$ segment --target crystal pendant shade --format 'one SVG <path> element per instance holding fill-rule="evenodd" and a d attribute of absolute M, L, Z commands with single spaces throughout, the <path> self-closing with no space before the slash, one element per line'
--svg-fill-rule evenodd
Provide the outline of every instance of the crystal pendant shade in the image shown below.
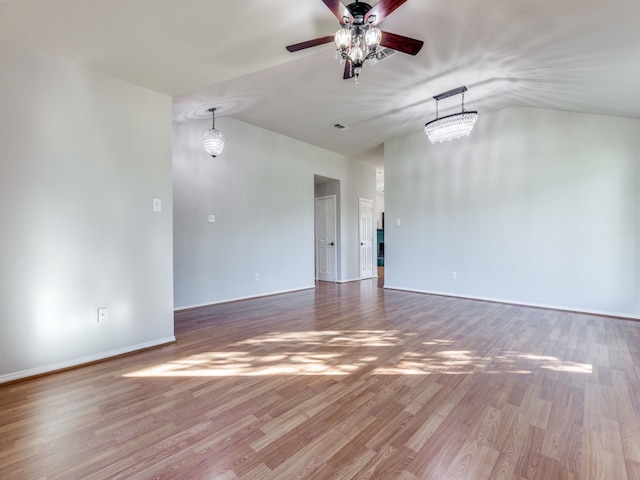
<path fill-rule="evenodd" d="M 478 111 L 464 111 L 464 94 L 467 90 L 467 86 L 463 86 L 432 97 L 436 100 L 436 118 L 425 125 L 425 132 L 432 143 L 448 141 L 466 136 L 470 134 L 478 118 Z M 438 104 L 439 100 L 458 94 L 462 94 L 462 99 L 461 112 L 441 117 L 438 115 Z"/>
<path fill-rule="evenodd" d="M 355 64 L 361 64 L 364 60 L 364 52 L 362 48 L 358 45 L 357 44 L 353 46 L 352 47 L 350 51 L 350 60 Z"/>
<path fill-rule="evenodd" d="M 379 46 L 382 39 L 382 34 L 381 30 L 375 27 L 370 27 L 365 34 L 365 43 L 369 49 L 374 49 Z"/>
<path fill-rule="evenodd" d="M 204 147 L 207 153 L 211 156 L 215 158 L 216 156 L 220 155 L 223 150 L 225 141 L 224 135 L 218 129 L 212 128 L 205 131 L 202 138 Z"/>
<path fill-rule="evenodd" d="M 213 121 L 212 128 L 205 131 L 202 138 L 203 144 L 205 150 L 210 156 L 215 158 L 217 156 L 222 152 L 224 147 L 225 141 L 224 135 L 219 130 L 215 129 L 215 107 L 208 110 L 212 113 L 213 117 Z"/>
<path fill-rule="evenodd" d="M 348 27 L 341 27 L 336 33 L 334 39 L 337 47 L 341 49 L 344 48 L 344 49 L 348 48 L 351 42 L 351 33 Z"/>
<path fill-rule="evenodd" d="M 438 118 L 425 124 L 425 131 L 429 139 L 432 143 L 448 141 L 470 135 L 479 114 L 475 111 L 462 112 Z"/>

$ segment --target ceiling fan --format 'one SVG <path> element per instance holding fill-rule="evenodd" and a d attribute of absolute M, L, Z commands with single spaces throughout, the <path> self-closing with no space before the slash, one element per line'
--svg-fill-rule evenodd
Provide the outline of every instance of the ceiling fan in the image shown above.
<path fill-rule="evenodd" d="M 365 2 L 355 1 L 345 7 L 340 0 L 321 0 L 340 21 L 340 28 L 335 35 L 326 36 L 287 46 L 288 52 L 294 52 L 334 41 L 337 46 L 337 50 L 345 66 L 343 78 L 348 79 L 356 76 L 356 84 L 364 63 L 368 60 L 375 62 L 385 56 L 380 47 L 384 47 L 412 55 L 417 55 L 425 42 L 411 38 L 380 30 L 376 27 L 382 20 L 408 0 L 381 0 L 373 6 Z"/>

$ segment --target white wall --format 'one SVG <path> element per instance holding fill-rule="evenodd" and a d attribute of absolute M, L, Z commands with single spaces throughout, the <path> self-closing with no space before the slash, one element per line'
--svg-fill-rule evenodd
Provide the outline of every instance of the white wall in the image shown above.
<path fill-rule="evenodd" d="M 174 270 L 175 308 L 183 308 L 310 287 L 314 287 L 314 174 L 340 180 L 340 280 L 358 278 L 358 196 L 375 196 L 375 168 L 333 153 L 227 117 L 216 117 L 216 127 L 225 134 L 226 142 L 224 152 L 218 158 L 211 158 L 203 151 L 201 135 L 210 126 L 208 121 L 197 121 L 173 125 L 174 193 Z M 208 214 L 216 215 L 216 223 L 207 223 Z M 255 273 L 259 273 L 260 279 L 254 280 Z"/>
<path fill-rule="evenodd" d="M 3 44 L 0 48 L 0 146 L 0 220 L 3 228 L 0 238 L 0 382 L 57 369 L 173 340 L 172 276 L 171 103 L 170 98 L 63 61 L 20 51 Z M 97 307 L 109 307 L 110 319 L 107 323 L 97 324 Z M 152 213 L 152 198 L 163 200 L 163 212 Z"/>
<path fill-rule="evenodd" d="M 640 208 L 640 121 L 635 120 L 526 108 L 512 108 L 481 116 L 470 138 L 431 146 L 423 132 L 385 143 L 385 251 L 385 283 L 389 287 L 549 306 L 635 317 L 640 315 L 639 262 Z M 457 272 L 457 280 L 451 280 L 451 272 Z"/>

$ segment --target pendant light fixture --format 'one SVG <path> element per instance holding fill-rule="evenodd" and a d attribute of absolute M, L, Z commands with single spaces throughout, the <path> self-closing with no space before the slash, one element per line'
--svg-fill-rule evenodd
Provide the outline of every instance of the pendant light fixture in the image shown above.
<path fill-rule="evenodd" d="M 202 138 L 204 147 L 206 151 L 210 156 L 214 158 L 219 155 L 222 151 L 224 147 L 225 140 L 224 135 L 220 131 L 215 129 L 215 112 L 216 108 L 212 108 L 207 111 L 212 112 L 213 120 L 212 128 L 205 131 Z"/>
<path fill-rule="evenodd" d="M 425 132 L 432 143 L 447 141 L 469 135 L 473 128 L 478 117 L 478 111 L 464 111 L 464 94 L 467 90 L 466 85 L 458 88 L 442 93 L 433 97 L 436 101 L 436 118 L 425 125 Z M 461 112 L 449 115 L 443 117 L 439 117 L 438 110 L 438 101 L 458 94 L 462 94 L 462 105 Z"/>

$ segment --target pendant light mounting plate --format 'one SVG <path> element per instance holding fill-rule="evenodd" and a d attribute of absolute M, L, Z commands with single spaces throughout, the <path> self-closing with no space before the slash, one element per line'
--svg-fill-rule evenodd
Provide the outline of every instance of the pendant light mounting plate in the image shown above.
<path fill-rule="evenodd" d="M 438 101 L 442 99 L 446 98 L 466 92 L 468 90 L 466 86 L 463 86 L 441 93 L 432 97 Z"/>

